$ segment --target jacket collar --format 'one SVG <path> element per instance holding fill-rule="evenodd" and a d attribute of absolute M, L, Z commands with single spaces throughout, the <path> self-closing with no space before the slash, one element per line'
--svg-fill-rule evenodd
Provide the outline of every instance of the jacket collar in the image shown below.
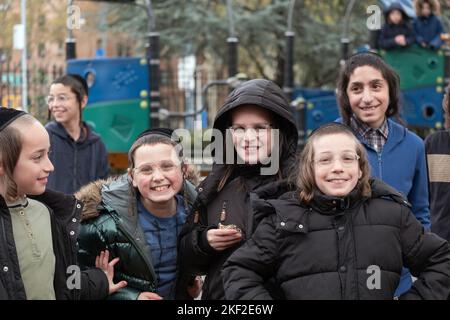
<path fill-rule="evenodd" d="M 58 219 L 62 219 L 73 218 L 73 214 L 75 209 L 75 218 L 78 220 L 80 217 L 83 206 L 82 202 L 77 200 L 73 195 L 69 195 L 59 192 L 47 189 L 44 193 L 40 195 L 28 195 L 29 198 L 34 199 L 45 204 L 47 206 L 53 211 Z"/>
<path fill-rule="evenodd" d="M 80 135 L 80 137 L 77 143 L 85 143 L 87 142 L 92 143 L 98 140 L 99 136 L 93 132 L 92 131 L 89 125 L 88 125 L 83 120 L 82 125 L 82 129 Z M 72 140 L 73 142 L 73 139 L 68 133 L 64 127 L 59 123 L 55 121 L 53 121 L 46 125 L 47 130 L 63 139 L 68 140 Z"/>
<path fill-rule="evenodd" d="M 55 213 L 56 218 L 63 219 L 72 218 L 74 209 L 76 209 L 76 217 L 80 216 L 83 205 L 81 201 L 76 200 L 73 195 L 68 195 L 58 192 L 47 189 L 43 194 L 39 195 L 28 195 L 27 197 L 38 201 L 44 204 L 49 208 Z M 0 207 L 3 209 L 7 209 L 8 207 L 4 198 L 0 195 Z"/>
<path fill-rule="evenodd" d="M 5 201 L 9 209 L 10 208 L 23 207 L 27 207 L 28 205 L 28 200 L 26 196 L 15 201 L 10 203 Z"/>
<path fill-rule="evenodd" d="M 431 14 L 427 17 L 423 16 L 418 16 L 419 20 L 426 22 L 431 21 L 435 17 L 434 13 L 429 13 Z"/>
<path fill-rule="evenodd" d="M 387 140 L 383 148 L 383 152 L 388 152 L 394 148 L 405 139 L 407 133 L 407 129 L 401 125 L 397 123 L 391 119 L 388 119 L 389 135 Z"/>
<path fill-rule="evenodd" d="M 356 188 L 344 197 L 338 197 L 328 196 L 319 191 L 315 191 L 313 200 L 310 205 L 315 210 L 323 214 L 331 214 L 331 215 L 344 212 L 355 207 L 359 203 L 368 199 L 362 197 L 359 190 Z M 382 181 L 372 177 L 369 182 L 371 187 L 371 198 L 386 198 L 408 207 L 411 208 L 411 205 L 403 195 Z"/>
<path fill-rule="evenodd" d="M 338 197 L 325 195 L 321 191 L 317 190 L 314 192 L 314 196 L 312 201 L 310 205 L 315 210 L 323 214 L 332 215 L 343 212 L 354 207 L 359 201 L 361 199 L 359 190 L 355 188 L 354 190 L 350 192 L 347 196 L 343 197 Z"/>
<path fill-rule="evenodd" d="M 393 119 L 388 118 L 387 121 L 388 129 L 389 135 L 388 133 L 388 138 L 383 148 L 383 152 L 388 152 L 405 139 L 407 133 L 407 129 L 401 125 L 392 120 Z M 339 118 L 334 121 L 343 124 L 343 120 L 340 116 Z M 362 143 L 367 146 L 371 149 L 373 149 L 373 148 L 367 145 L 363 139 Z M 358 136 L 360 139 L 360 135 L 356 133 Z"/>
<path fill-rule="evenodd" d="M 102 202 L 104 207 L 110 211 L 114 210 L 122 217 L 126 217 L 130 216 L 130 206 L 136 209 L 137 199 L 131 193 L 127 174 L 124 174 L 117 179 L 103 185 L 101 189 Z M 186 180 L 183 186 L 186 191 L 182 194 L 188 206 L 192 205 L 193 201 L 196 197 L 196 192 L 192 183 Z"/>

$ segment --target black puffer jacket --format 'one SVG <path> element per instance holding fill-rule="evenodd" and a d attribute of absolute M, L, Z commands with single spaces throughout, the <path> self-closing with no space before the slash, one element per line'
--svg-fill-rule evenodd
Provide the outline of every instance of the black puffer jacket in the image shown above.
<path fill-rule="evenodd" d="M 108 299 L 117 300 L 136 300 L 141 292 L 155 292 L 157 285 L 157 276 L 154 269 L 151 257 L 151 249 L 146 240 L 145 234 L 139 224 L 136 206 L 136 200 L 130 193 L 127 174 L 108 180 L 99 180 L 86 186 L 77 193 L 77 197 L 86 204 L 83 210 L 81 230 L 79 237 L 79 250 L 78 255 L 80 264 L 83 268 L 95 265 L 95 259 L 101 250 L 110 250 L 111 259 L 119 256 L 120 260 L 115 266 L 115 283 L 125 279 L 128 285 L 113 294 Z M 177 288 L 174 288 L 176 299 L 189 299 L 186 289 L 190 278 L 185 278 L 178 274 Z M 186 194 L 189 205 L 196 194 L 193 185 L 187 184 Z"/>
<path fill-rule="evenodd" d="M 371 198 L 362 200 L 352 193 L 344 199 L 316 195 L 312 206 L 301 205 L 295 193 L 289 193 L 277 200 L 255 202 L 255 211 L 266 216 L 250 240 L 230 257 L 224 266 L 223 274 L 226 297 L 230 299 L 271 299 L 269 292 L 263 287 L 264 279 L 275 275 L 276 282 L 288 299 L 392 299 L 400 278 L 402 265 L 409 267 L 412 274 L 418 278 L 410 291 L 399 298 L 408 299 L 447 299 L 450 293 L 450 247 L 446 241 L 431 233 L 426 233 L 421 225 L 412 214 L 405 200 L 396 192 L 382 182 L 372 181 L 373 194 Z"/>
<path fill-rule="evenodd" d="M 279 172 L 275 175 L 260 175 L 260 167 L 243 165 L 234 167 L 233 173 L 222 190 L 218 193 L 218 187 L 227 170 L 227 165 L 218 164 L 220 159 L 216 159 L 211 172 L 198 188 L 198 196 L 194 204 L 194 210 L 188 217 L 187 222 L 181 233 L 180 254 L 183 262 L 182 271 L 189 274 L 202 274 L 207 275 L 203 286 L 202 299 L 225 299 L 220 271 L 223 264 L 229 256 L 240 244 L 223 251 L 217 251 L 210 246 L 206 238 L 207 231 L 212 228 L 217 228 L 222 204 L 227 204 L 227 213 L 226 224 L 235 224 L 242 230 L 245 238 L 249 238 L 255 227 L 253 217 L 250 210 L 249 193 L 276 181 L 283 177 L 288 176 L 295 160 L 298 135 L 291 108 L 281 89 L 271 81 L 260 79 L 256 79 L 246 82 L 231 93 L 218 113 L 214 123 L 214 128 L 224 131 L 229 124 L 230 111 L 242 105 L 256 105 L 275 113 L 280 131 L 280 137 L 284 136 L 284 144 L 281 149 Z M 266 192 L 265 197 L 276 197 L 280 189 L 272 188 L 272 192 Z"/>
<path fill-rule="evenodd" d="M 51 223 L 51 228 L 54 254 L 56 259 L 55 265 L 54 284 L 55 295 L 57 300 L 102 299 L 108 295 L 108 281 L 103 271 L 95 268 L 80 273 L 80 289 L 69 289 L 67 283 L 75 284 L 76 275 L 73 271 L 73 266 L 77 266 L 77 238 L 82 207 L 81 203 L 71 196 L 47 190 L 43 195 L 31 197 L 43 203 L 49 208 Z M 0 300 L 22 300 L 27 298 L 20 273 L 19 263 L 16 251 L 10 214 L 4 199 L 0 195 Z"/>

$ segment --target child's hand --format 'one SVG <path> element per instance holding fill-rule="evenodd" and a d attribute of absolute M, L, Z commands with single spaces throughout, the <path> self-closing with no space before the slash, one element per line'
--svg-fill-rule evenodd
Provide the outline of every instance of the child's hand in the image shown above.
<path fill-rule="evenodd" d="M 207 240 L 211 247 L 218 251 L 224 250 L 234 245 L 242 240 L 242 234 L 239 230 L 233 229 L 211 229 L 207 231 Z"/>
<path fill-rule="evenodd" d="M 190 297 L 194 299 L 198 297 L 200 294 L 202 289 L 203 281 L 201 277 L 200 276 L 196 276 L 192 284 L 188 285 L 187 290 L 188 293 Z"/>
<path fill-rule="evenodd" d="M 95 265 L 96 267 L 101 269 L 105 272 L 108 279 L 109 285 L 109 294 L 111 294 L 126 286 L 128 282 L 124 281 L 120 281 L 120 282 L 116 284 L 115 285 L 113 281 L 114 273 L 114 265 L 119 261 L 118 257 L 109 262 L 109 252 L 110 251 L 106 250 L 105 251 L 101 251 L 99 255 L 96 257 Z"/>
<path fill-rule="evenodd" d="M 163 298 L 157 294 L 156 293 L 148 292 L 143 292 L 138 296 L 138 300 L 163 300 Z"/>
<path fill-rule="evenodd" d="M 406 39 L 404 35 L 397 35 L 395 38 L 395 42 L 399 45 L 404 46 L 406 45 Z"/>

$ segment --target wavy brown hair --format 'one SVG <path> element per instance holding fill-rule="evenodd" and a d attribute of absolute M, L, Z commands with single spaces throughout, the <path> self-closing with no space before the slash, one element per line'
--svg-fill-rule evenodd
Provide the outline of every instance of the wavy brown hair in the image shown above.
<path fill-rule="evenodd" d="M 365 149 L 352 132 L 351 129 L 346 126 L 339 123 L 330 123 L 316 129 L 308 139 L 304 148 L 300 155 L 299 162 L 299 171 L 297 177 L 297 186 L 300 192 L 299 198 L 301 202 L 308 204 L 313 198 L 314 192 L 318 190 L 315 180 L 314 161 L 314 150 L 313 143 L 319 138 L 330 135 L 344 134 L 353 139 L 356 147 L 356 152 L 359 157 L 358 163 L 359 167 L 362 172 L 362 175 L 357 184 L 356 187 L 362 197 L 371 197 L 371 189 L 369 181 L 370 175 L 370 168 Z"/>

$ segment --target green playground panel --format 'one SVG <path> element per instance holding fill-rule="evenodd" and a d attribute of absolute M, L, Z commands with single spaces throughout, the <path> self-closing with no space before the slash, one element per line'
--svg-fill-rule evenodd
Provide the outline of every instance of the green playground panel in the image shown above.
<path fill-rule="evenodd" d="M 143 131 L 148 128 L 150 124 L 148 103 L 139 98 L 134 100 L 109 101 L 100 103 L 88 104 L 83 113 L 84 120 L 91 125 L 95 132 L 101 136 L 106 146 L 108 152 L 113 152 L 126 153 L 129 149 L 137 136 Z"/>
<path fill-rule="evenodd" d="M 380 53 L 388 64 L 390 65 L 399 73 L 401 82 L 401 89 L 408 89 L 431 86 L 442 86 L 444 79 L 444 55 L 442 50 L 434 51 L 422 48 L 416 45 L 414 45 L 407 48 L 396 49 L 392 50 L 381 50 Z"/>

